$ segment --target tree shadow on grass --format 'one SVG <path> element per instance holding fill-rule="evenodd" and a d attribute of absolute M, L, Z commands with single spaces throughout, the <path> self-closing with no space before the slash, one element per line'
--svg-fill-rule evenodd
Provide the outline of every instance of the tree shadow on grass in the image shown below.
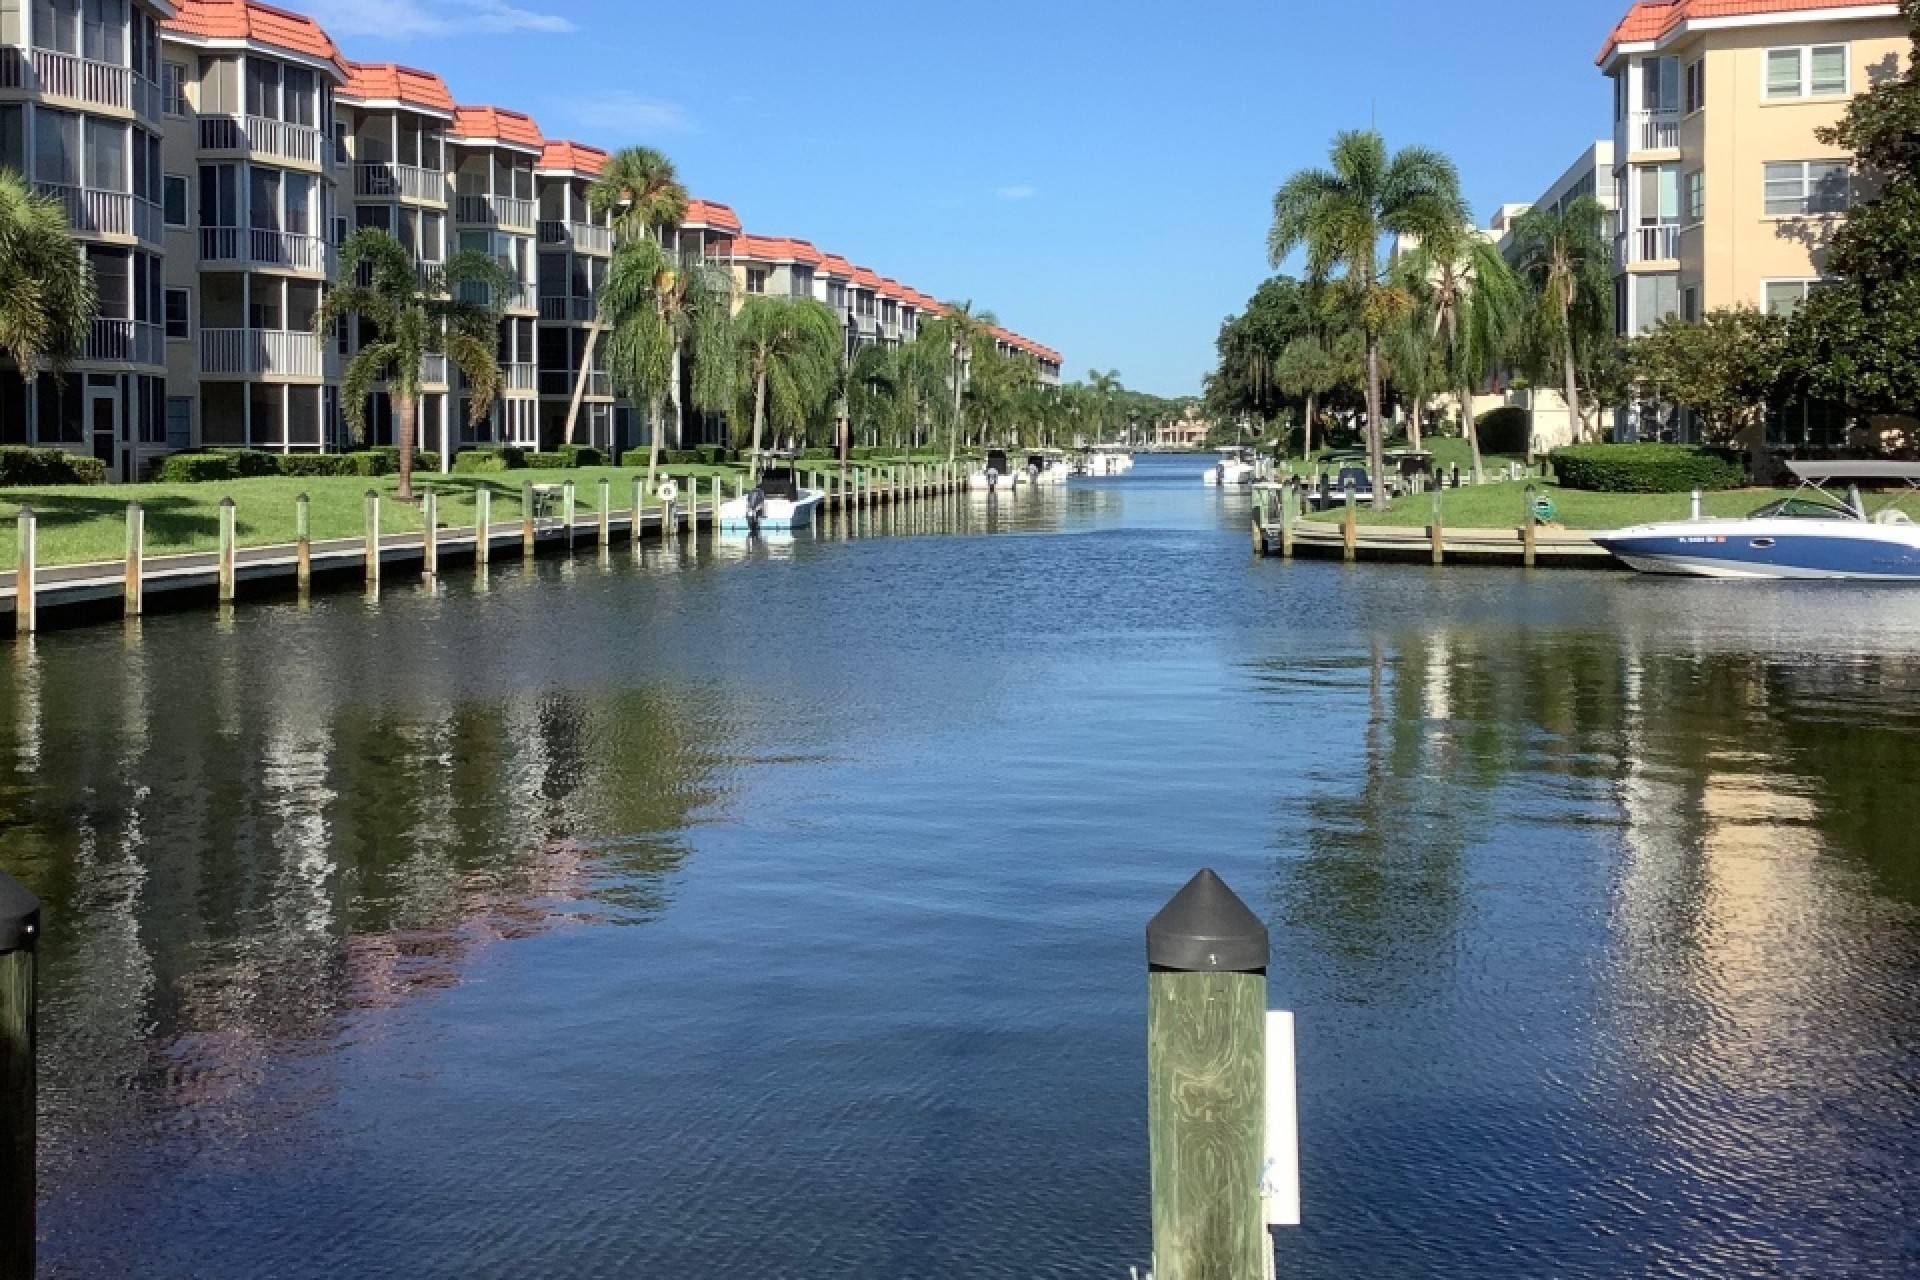
<path fill-rule="evenodd" d="M 51 536 L 57 543 L 62 533 L 93 525 L 113 529 L 116 535 L 124 530 L 128 501 L 115 497 L 90 497 L 74 494 L 24 492 L 15 495 L 11 505 L 30 507 L 36 515 L 39 535 L 43 542 Z M 184 496 L 166 495 L 141 501 L 148 546 L 185 545 L 218 537 L 219 515 L 201 503 Z M 103 538 L 101 555 L 118 559 L 122 544 L 116 536 Z"/>

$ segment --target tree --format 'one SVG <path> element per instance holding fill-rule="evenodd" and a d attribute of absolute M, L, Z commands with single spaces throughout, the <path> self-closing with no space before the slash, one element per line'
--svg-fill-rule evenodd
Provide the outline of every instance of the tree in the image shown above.
<path fill-rule="evenodd" d="M 361 347 L 346 364 L 340 396 L 356 439 L 365 439 L 367 405 L 376 383 L 386 382 L 394 413 L 399 475 L 395 499 L 410 502 L 415 434 L 425 356 L 442 353 L 463 374 L 470 392 L 470 423 L 484 422 L 503 381 L 496 357 L 499 319 L 514 276 L 491 255 L 471 250 L 453 253 L 444 264 L 443 280 L 424 277 L 409 250 L 385 230 L 366 226 L 351 234 L 340 251 L 340 284 L 326 294 L 314 318 L 314 333 L 325 337 L 347 317 L 358 314 L 363 327 Z"/>
<path fill-rule="evenodd" d="M 1314 449 L 1314 431 L 1317 421 L 1320 397 L 1333 389 L 1341 379 L 1337 361 L 1318 336 L 1304 336 L 1295 339 L 1284 351 L 1275 368 L 1275 382 L 1288 396 L 1304 400 L 1303 419 L 1304 426 L 1303 457 L 1311 461 Z"/>
<path fill-rule="evenodd" d="M 1277 417 L 1290 397 L 1276 379 L 1278 364 L 1291 343 L 1317 326 L 1308 297 L 1310 291 L 1288 276 L 1276 276 L 1262 283 L 1240 313 L 1225 320 L 1216 339 L 1217 364 L 1207 381 L 1207 407 L 1216 418 L 1250 414 L 1264 422 Z"/>
<path fill-rule="evenodd" d="M 824 304 L 811 299 L 760 295 L 749 298 L 732 324 L 743 412 L 752 422 L 750 457 L 756 470 L 765 426 L 771 421 L 776 430 L 802 431 L 814 410 L 831 395 L 841 351 L 840 319 Z"/>
<path fill-rule="evenodd" d="M 1119 398 L 1124 390 L 1119 369 L 1105 371 L 1089 368 L 1085 381 L 1089 394 L 1091 420 L 1094 426 L 1094 443 L 1104 443 L 1106 429 L 1113 420 Z"/>
<path fill-rule="evenodd" d="M 1420 320 L 1432 335 L 1439 359 L 1460 404 L 1463 434 L 1469 443 L 1475 483 L 1485 479 L 1473 403 L 1475 390 L 1497 368 L 1517 327 L 1523 307 L 1522 287 L 1499 250 L 1462 221 L 1422 240 L 1401 262 Z"/>
<path fill-rule="evenodd" d="M 948 354 L 947 378 L 950 394 L 949 463 L 956 457 L 958 441 L 966 430 L 965 393 L 970 376 L 973 357 L 985 340 L 987 350 L 992 351 L 991 330 L 997 321 L 993 313 L 986 311 L 974 312 L 971 300 L 944 303 L 939 317 L 922 325 L 922 337 L 931 329 L 931 338 L 943 344 Z"/>
<path fill-rule="evenodd" d="M 1414 449 L 1421 448 L 1426 403 L 1444 380 L 1438 365 L 1438 347 L 1423 317 L 1410 309 L 1388 331 L 1383 340 L 1383 349 L 1392 384 L 1408 410 L 1408 446 Z"/>
<path fill-rule="evenodd" d="M 1537 372 L 1550 377 L 1549 368 L 1557 368 L 1574 432 L 1579 433 L 1584 422 L 1579 392 L 1579 366 L 1584 353 L 1612 338 L 1612 252 L 1605 236 L 1606 214 L 1595 198 L 1584 195 L 1560 207 L 1531 209 L 1514 224 L 1513 251 L 1518 273 L 1531 289 L 1530 322 Z"/>
<path fill-rule="evenodd" d="M 1270 260 L 1275 267 L 1296 249 L 1305 248 L 1308 280 L 1317 285 L 1332 279 L 1357 313 L 1363 337 L 1366 374 L 1367 438 L 1371 475 L 1384 475 L 1384 430 L 1381 397 L 1381 338 L 1411 303 L 1404 289 L 1383 277 L 1380 267 L 1381 242 L 1387 235 L 1426 238 L 1466 220 L 1455 167 L 1444 155 L 1423 147 L 1409 147 L 1390 155 L 1380 134 L 1369 130 L 1338 133 L 1332 145 L 1330 169 L 1306 169 L 1291 176 L 1275 195 L 1268 244 Z M 1388 486 L 1374 485 L 1374 505 L 1385 508 Z"/>
<path fill-rule="evenodd" d="M 1743 307 L 1711 310 L 1699 323 L 1689 323 L 1672 316 L 1630 345 L 1628 360 L 1644 396 L 1660 402 L 1688 408 L 1700 415 L 1706 437 L 1719 444 L 1744 440 L 1757 463 L 1764 456 L 1766 405 L 1783 377 L 1788 342 L 1788 322 L 1783 318 Z"/>
<path fill-rule="evenodd" d="M 1904 70 L 1854 97 L 1837 126 L 1817 131 L 1821 142 L 1850 150 L 1871 182 L 1862 185 L 1874 194 L 1854 204 L 1842 225 L 1832 233 L 1825 274 L 1832 279 L 1811 294 L 1793 320 L 1789 369 L 1803 396 L 1840 405 L 1855 415 L 1920 415 L 1920 0 L 1902 0 L 1901 11 L 1912 30 L 1913 48 Z"/>
<path fill-rule="evenodd" d="M 676 226 L 684 219 L 689 197 L 670 160 L 663 153 L 649 147 L 629 147 L 612 156 L 598 178 L 587 188 L 586 199 L 591 213 L 608 218 L 615 235 L 624 239 L 638 239 Z M 605 306 L 596 308 L 566 419 L 564 440 L 573 443 L 576 424 L 599 340 L 608 324 Z"/>
<path fill-rule="evenodd" d="M 616 244 L 602 293 L 600 310 L 609 331 L 607 346 L 609 372 L 614 388 L 630 401 L 647 404 L 650 442 L 646 488 L 653 492 L 665 426 L 665 402 L 675 391 L 683 352 L 693 354 L 693 397 L 697 408 L 724 408 L 732 398 L 731 277 L 724 270 L 698 263 L 678 264 L 655 240 L 625 239 Z"/>
<path fill-rule="evenodd" d="M 30 383 L 43 366 L 62 372 L 84 349 L 97 308 L 96 286 L 87 260 L 73 236 L 61 202 L 34 192 L 20 175 L 0 169 L 0 350 L 13 359 L 23 379 Z"/>

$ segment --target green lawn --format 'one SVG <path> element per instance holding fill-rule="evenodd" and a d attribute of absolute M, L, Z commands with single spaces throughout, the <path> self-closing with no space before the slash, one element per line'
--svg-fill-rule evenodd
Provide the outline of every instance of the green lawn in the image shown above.
<path fill-rule="evenodd" d="M 1434 455 L 1436 470 L 1448 472 L 1457 464 L 1463 475 L 1471 474 L 1471 451 L 1466 440 L 1454 437 L 1427 437 L 1421 447 Z M 1483 453 L 1483 465 L 1489 472 L 1506 470 L 1510 463 L 1524 463 L 1524 455 L 1514 455 Z M 1364 448 L 1323 448 L 1315 450 L 1316 461 L 1333 456 L 1353 456 L 1364 454 Z M 1314 468 L 1301 454 L 1290 458 L 1295 473 L 1305 474 Z M 1389 446 L 1389 450 L 1406 447 L 1403 439 Z"/>
<path fill-rule="evenodd" d="M 1629 494 L 1597 493 L 1563 489 L 1551 481 L 1535 481 L 1538 488 L 1557 508 L 1554 522 L 1571 529 L 1606 529 L 1659 520 L 1684 519 L 1691 513 L 1689 494 Z M 1454 528 L 1517 528 L 1524 520 L 1525 482 L 1504 482 L 1445 491 L 1442 500 L 1442 522 Z M 1362 524 L 1425 527 L 1431 523 L 1432 495 L 1422 494 L 1398 499 L 1383 513 L 1359 503 L 1356 517 Z M 1790 490 L 1746 489 L 1704 494 L 1704 513 L 1716 516 L 1742 516 L 1777 498 L 1787 496 Z M 1920 493 L 1897 496 L 1869 495 L 1868 507 L 1876 511 L 1891 501 L 1914 518 L 1920 518 Z M 1344 509 L 1338 507 L 1316 518 L 1338 522 Z"/>

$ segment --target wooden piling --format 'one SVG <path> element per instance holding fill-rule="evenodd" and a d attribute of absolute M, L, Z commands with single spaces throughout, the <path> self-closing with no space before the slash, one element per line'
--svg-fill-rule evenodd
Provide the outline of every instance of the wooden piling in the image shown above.
<path fill-rule="evenodd" d="M 645 498 L 645 482 L 642 476 L 636 475 L 633 482 L 632 505 L 632 518 L 630 528 L 631 538 L 637 550 L 642 534 L 642 527 Z"/>
<path fill-rule="evenodd" d="M 486 566 L 489 562 L 491 537 L 490 532 L 490 488 L 483 482 L 475 490 L 475 562 L 477 568 Z"/>
<path fill-rule="evenodd" d="M 422 577 L 427 578 L 437 577 L 438 571 L 439 538 L 438 529 L 437 492 L 429 487 L 423 494 L 422 503 L 423 527 L 423 546 Z"/>
<path fill-rule="evenodd" d="M 0 871 L 0 1280 L 32 1280 L 36 1267 L 37 1142 L 37 943 L 40 932 L 41 907 L 37 898 L 9 875 Z"/>
<path fill-rule="evenodd" d="M 138 501 L 128 503 L 126 510 L 126 549 L 123 591 L 124 614 L 128 617 L 140 616 L 143 610 L 145 528 L 143 507 Z"/>
<path fill-rule="evenodd" d="M 1269 939 L 1264 925 L 1211 870 L 1202 870 L 1148 923 L 1148 1069 L 1153 1261 L 1155 1280 L 1260 1280 L 1272 1257 L 1259 1189 L 1265 1146 L 1265 1033 Z"/>
<path fill-rule="evenodd" d="M 236 553 L 237 531 L 237 512 L 233 499 L 229 496 L 222 498 L 218 506 L 218 601 L 223 604 L 231 604 L 237 596 Z"/>
<path fill-rule="evenodd" d="M 534 487 L 532 481 L 525 481 L 523 485 L 522 555 L 525 560 L 534 559 L 537 535 L 534 501 Z"/>
<path fill-rule="evenodd" d="M 562 515 L 565 528 L 565 546 L 570 553 L 573 549 L 575 542 L 576 492 L 575 481 L 568 479 L 562 485 Z"/>
<path fill-rule="evenodd" d="M 1432 563 L 1437 566 L 1444 565 L 1444 537 L 1442 504 L 1443 486 L 1436 485 L 1432 492 L 1432 515 L 1430 529 Z"/>
<path fill-rule="evenodd" d="M 1345 561 L 1350 562 L 1357 560 L 1357 528 L 1356 491 L 1353 483 L 1350 479 L 1344 487 L 1343 549 Z"/>
<path fill-rule="evenodd" d="M 296 569 L 296 585 L 298 594 L 304 598 L 310 591 L 312 563 L 311 554 L 311 503 L 309 494 L 301 493 L 295 499 Z"/>
<path fill-rule="evenodd" d="M 37 622 L 37 518 L 31 507 L 22 505 L 17 512 L 17 559 L 15 617 L 15 629 L 18 634 L 29 634 L 35 631 Z"/>
<path fill-rule="evenodd" d="M 610 548 L 611 529 L 610 524 L 611 492 L 611 483 L 609 478 L 602 476 L 599 481 L 599 512 L 597 525 L 598 545 L 603 551 Z"/>
<path fill-rule="evenodd" d="M 365 524 L 364 543 L 364 576 L 368 587 L 377 589 L 380 576 L 380 500 L 378 492 L 370 488 L 366 490 L 363 499 Z"/>
<path fill-rule="evenodd" d="M 1530 483 L 1523 491 L 1525 507 L 1523 524 L 1521 529 L 1523 545 L 1523 563 L 1525 567 L 1534 567 L 1537 561 L 1536 516 L 1535 506 L 1536 498 L 1536 487 Z"/>
<path fill-rule="evenodd" d="M 1281 528 L 1281 552 L 1284 559 L 1293 559 L 1295 547 L 1295 525 L 1300 509 L 1302 486 L 1298 479 L 1290 479 L 1283 488 L 1282 495 Z"/>

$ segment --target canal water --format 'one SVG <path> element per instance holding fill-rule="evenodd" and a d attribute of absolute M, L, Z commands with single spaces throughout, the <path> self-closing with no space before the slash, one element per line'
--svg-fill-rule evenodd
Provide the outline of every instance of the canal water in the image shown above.
<path fill-rule="evenodd" d="M 1011 501 L 947 500 L 776 546 L 625 549 L 388 590 L 47 635 L 0 658 L 0 863 L 43 895 L 43 1270 L 48 1276 L 1119 1277 L 1148 1260 L 1143 924 L 1197 867 L 1215 866 L 1272 926 L 1272 1000 L 1298 1014 L 1305 1226 L 1280 1236 L 1284 1277 L 1896 1277 L 1920 1272 L 1920 797 L 1920 593 L 1252 560 L 1245 497 L 1203 489 L 1197 460 L 1145 459 L 1132 474 Z"/>

